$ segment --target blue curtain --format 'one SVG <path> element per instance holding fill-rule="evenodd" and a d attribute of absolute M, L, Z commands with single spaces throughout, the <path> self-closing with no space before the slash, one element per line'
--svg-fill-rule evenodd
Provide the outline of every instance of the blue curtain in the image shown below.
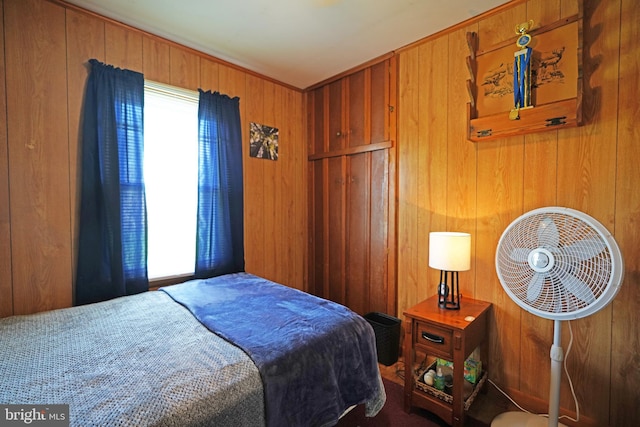
<path fill-rule="evenodd" d="M 243 190 L 241 132 L 239 105 L 239 98 L 233 98 L 214 92 L 199 90 L 199 108 L 198 112 L 199 130 L 199 159 L 197 235 L 195 276 L 199 278 L 211 277 L 223 274 L 244 271 L 243 222 Z"/>
<path fill-rule="evenodd" d="M 81 145 L 82 155 L 81 209 L 79 223 L 79 248 L 75 297 L 76 305 L 100 301 L 146 291 L 149 286 L 147 271 L 147 233 L 145 191 L 143 177 L 143 131 L 144 79 L 142 74 L 109 66 L 92 58 L 84 102 Z"/>

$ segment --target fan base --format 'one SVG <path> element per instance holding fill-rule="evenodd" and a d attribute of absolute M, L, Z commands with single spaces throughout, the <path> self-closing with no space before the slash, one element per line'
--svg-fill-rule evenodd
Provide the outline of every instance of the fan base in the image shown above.
<path fill-rule="evenodd" d="M 495 417 L 491 423 L 491 427 L 546 427 L 550 425 L 549 418 L 522 412 L 505 412 Z M 558 423 L 558 427 L 568 427 L 563 424 Z"/>

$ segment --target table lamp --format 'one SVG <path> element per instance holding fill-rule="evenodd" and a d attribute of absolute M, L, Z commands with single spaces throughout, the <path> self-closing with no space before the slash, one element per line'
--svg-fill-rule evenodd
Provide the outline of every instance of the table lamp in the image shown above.
<path fill-rule="evenodd" d="M 460 299 L 458 271 L 466 271 L 470 269 L 471 237 L 469 233 L 453 232 L 430 232 L 429 237 L 429 267 L 440 270 L 440 282 L 438 286 L 438 305 L 442 308 L 454 310 L 460 309 Z"/>

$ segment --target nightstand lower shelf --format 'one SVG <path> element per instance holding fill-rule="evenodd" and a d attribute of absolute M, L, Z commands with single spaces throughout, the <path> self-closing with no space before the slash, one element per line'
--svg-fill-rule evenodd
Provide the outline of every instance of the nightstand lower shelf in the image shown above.
<path fill-rule="evenodd" d="M 410 412 L 412 407 L 423 408 L 435 414 L 453 427 L 463 427 L 465 414 L 486 380 L 486 349 L 484 343 L 486 337 L 488 313 L 491 307 L 491 303 L 467 298 L 462 299 L 460 310 L 449 310 L 439 307 L 436 295 L 404 311 L 405 323 L 404 355 L 408 373 L 405 377 L 405 411 Z M 449 393 L 438 390 L 424 383 L 420 372 L 415 369 L 424 370 L 426 361 L 429 360 L 429 369 L 433 358 L 450 362 L 452 369 Z M 465 391 L 466 383 L 464 372 L 465 363 L 470 355 L 477 347 L 480 352 L 480 361 L 484 361 L 477 383 L 473 389 Z"/>
<path fill-rule="evenodd" d="M 453 404 L 453 396 L 445 391 L 441 391 L 432 386 L 426 384 L 422 378 L 424 374 L 429 368 L 433 368 L 433 366 L 417 372 L 414 371 L 414 383 L 416 388 L 421 391 L 437 398 L 449 404 Z M 486 371 L 482 373 L 477 383 L 473 387 L 472 391 L 469 396 L 465 398 L 464 410 L 467 411 L 484 385 L 487 377 Z"/>

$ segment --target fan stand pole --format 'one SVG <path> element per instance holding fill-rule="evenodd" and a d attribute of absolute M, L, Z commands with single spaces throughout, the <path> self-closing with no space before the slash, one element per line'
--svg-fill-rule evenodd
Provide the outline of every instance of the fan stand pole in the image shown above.
<path fill-rule="evenodd" d="M 550 351 L 551 366 L 550 383 L 549 408 L 549 427 L 558 427 L 559 410 L 562 364 L 564 357 L 561 345 L 561 320 L 554 320 L 554 337 L 553 344 Z"/>

